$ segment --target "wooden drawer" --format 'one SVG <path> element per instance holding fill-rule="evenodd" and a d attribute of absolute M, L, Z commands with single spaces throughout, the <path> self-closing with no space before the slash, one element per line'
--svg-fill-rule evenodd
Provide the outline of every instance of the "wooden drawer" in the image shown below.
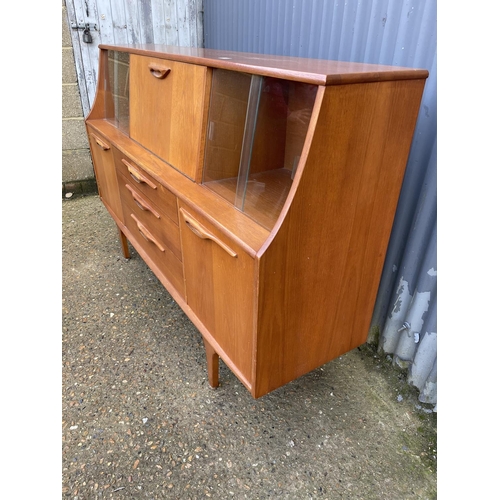
<path fill-rule="evenodd" d="M 116 170 L 123 175 L 128 183 L 154 203 L 159 209 L 177 225 L 178 225 L 177 199 L 175 195 L 166 188 L 160 184 L 145 172 L 131 160 L 127 156 L 122 154 L 118 149 L 113 148 L 113 154 Z"/>
<path fill-rule="evenodd" d="M 184 287 L 183 268 L 182 263 L 163 240 L 161 236 L 150 226 L 151 218 L 144 216 L 146 212 L 141 212 L 139 208 L 136 210 L 125 203 L 123 209 L 125 224 L 128 229 L 136 241 L 136 249 L 142 256 L 144 251 L 150 259 L 155 263 L 159 270 L 181 295 L 185 295 Z"/>
<path fill-rule="evenodd" d="M 162 247 L 168 247 L 173 254 L 180 260 L 182 260 L 180 237 L 179 227 L 169 218 L 165 216 L 160 208 L 158 207 L 131 183 L 125 176 L 118 174 L 118 180 L 122 202 L 126 211 L 131 213 L 155 235 Z"/>
<path fill-rule="evenodd" d="M 130 137 L 192 179 L 196 179 L 201 166 L 202 132 L 206 110 L 205 102 L 207 93 L 206 84 L 207 67 L 203 66 L 131 54 L 130 59 Z"/>

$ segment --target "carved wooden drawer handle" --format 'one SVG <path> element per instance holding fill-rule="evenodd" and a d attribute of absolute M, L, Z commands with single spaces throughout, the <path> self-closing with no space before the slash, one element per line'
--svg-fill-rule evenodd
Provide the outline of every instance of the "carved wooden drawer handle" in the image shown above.
<path fill-rule="evenodd" d="M 181 207 L 180 211 L 187 226 L 195 235 L 202 239 L 207 239 L 212 241 L 218 245 L 232 257 L 237 257 L 237 253 L 235 252 L 218 238 L 210 232 L 203 226 L 191 216 Z"/>
<path fill-rule="evenodd" d="M 135 182 L 139 183 L 140 184 L 145 183 L 153 189 L 156 189 L 157 187 L 155 184 L 146 177 L 141 174 L 136 168 L 127 161 L 125 159 L 121 159 L 122 163 L 126 166 L 129 173 Z"/>
<path fill-rule="evenodd" d="M 97 144 L 104 150 L 109 150 L 110 148 L 110 146 L 103 141 L 97 136 L 95 134 L 91 133 L 91 135 L 94 139 Z"/>
<path fill-rule="evenodd" d="M 155 63 L 150 63 L 148 66 L 149 69 L 151 74 L 158 79 L 163 79 L 170 73 L 171 69 L 171 68 L 166 67 L 154 64 Z"/>
<path fill-rule="evenodd" d="M 148 241 L 156 245 L 160 251 L 164 252 L 164 248 L 162 246 L 146 228 L 142 223 L 140 223 L 136 216 L 133 214 L 131 214 L 132 219 L 133 218 L 137 225 L 139 231 L 142 236 Z"/>
<path fill-rule="evenodd" d="M 140 209 L 144 211 L 148 211 L 152 213 L 156 218 L 160 219 L 160 214 L 142 197 L 136 192 L 134 190 L 130 185 L 126 184 L 125 186 L 130 192 L 135 202 Z"/>

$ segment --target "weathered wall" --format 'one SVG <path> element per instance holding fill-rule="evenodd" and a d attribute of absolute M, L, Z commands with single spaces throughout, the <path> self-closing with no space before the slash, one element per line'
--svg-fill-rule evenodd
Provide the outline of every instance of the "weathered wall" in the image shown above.
<path fill-rule="evenodd" d="M 133 2 L 126 0 L 62 0 L 62 11 L 63 90 L 62 94 L 63 118 L 63 158 L 62 171 L 63 195 L 68 191 L 78 191 L 95 190 L 95 182 L 89 147 L 84 125 L 84 118 L 89 112 L 94 100 L 98 73 L 99 44 L 135 44 L 150 43 L 170 45 L 202 47 L 203 41 L 203 17 L 202 0 L 140 0 Z M 71 30 L 71 23 L 91 23 L 92 44 L 82 42 L 83 30 Z"/>
<path fill-rule="evenodd" d="M 73 48 L 65 0 L 63 0 L 62 5 L 62 175 L 63 191 L 71 191 L 95 189 L 95 182 L 88 141 L 85 132 L 83 111 L 77 78 Z"/>

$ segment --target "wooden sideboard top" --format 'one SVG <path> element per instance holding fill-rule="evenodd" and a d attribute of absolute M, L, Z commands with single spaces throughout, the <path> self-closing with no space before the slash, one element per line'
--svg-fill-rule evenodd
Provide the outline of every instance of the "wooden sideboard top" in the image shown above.
<path fill-rule="evenodd" d="M 424 69 L 417 69 L 373 64 L 305 58 L 276 55 L 270 55 L 188 47 L 171 46 L 154 44 L 132 45 L 114 45 L 100 44 L 99 49 L 120 51 L 134 54 L 143 55 L 224 69 L 311 83 L 317 85 L 335 85 L 353 83 L 399 80 L 424 79 L 428 77 L 428 71 Z"/>

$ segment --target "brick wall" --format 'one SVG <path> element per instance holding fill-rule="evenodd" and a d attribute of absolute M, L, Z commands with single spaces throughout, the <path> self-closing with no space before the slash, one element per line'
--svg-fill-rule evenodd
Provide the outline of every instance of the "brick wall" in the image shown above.
<path fill-rule="evenodd" d="M 70 28 L 65 1 L 63 0 L 62 5 L 62 182 L 63 196 L 88 192 L 97 192 L 89 145 L 85 130 L 83 112 L 77 78 Z"/>

